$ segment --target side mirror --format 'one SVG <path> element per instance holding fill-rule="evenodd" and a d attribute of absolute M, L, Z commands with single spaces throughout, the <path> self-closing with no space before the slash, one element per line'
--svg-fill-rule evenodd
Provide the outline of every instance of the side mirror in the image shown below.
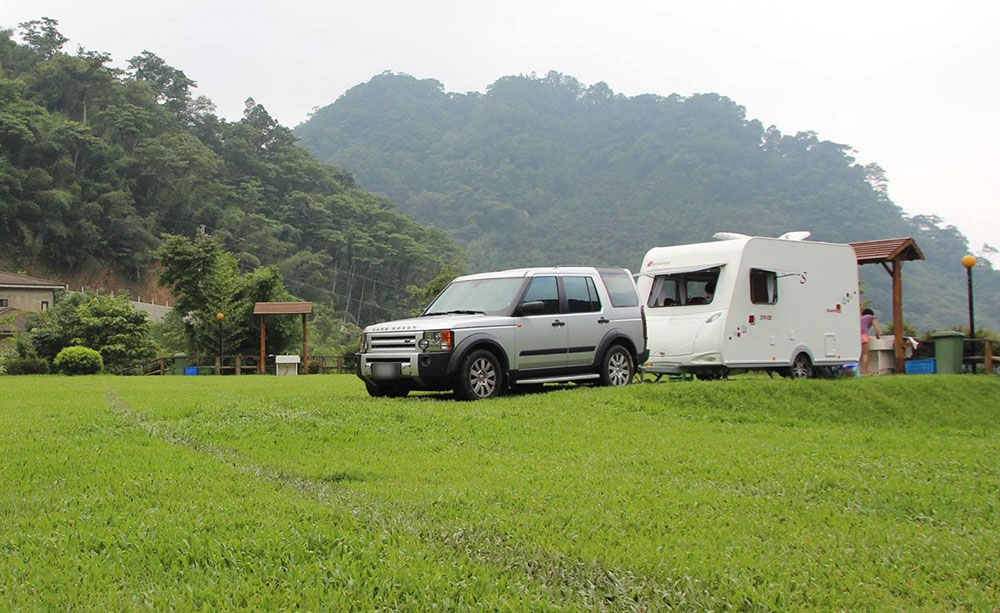
<path fill-rule="evenodd" d="M 545 310 L 545 303 L 540 300 L 536 301 L 523 302 L 517 309 L 518 314 L 523 315 L 527 315 L 541 313 Z"/>

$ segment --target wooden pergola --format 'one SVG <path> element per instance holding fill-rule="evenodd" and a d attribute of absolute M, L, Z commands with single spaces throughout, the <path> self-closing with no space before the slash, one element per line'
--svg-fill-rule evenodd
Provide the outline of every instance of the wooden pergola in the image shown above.
<path fill-rule="evenodd" d="M 303 342 L 302 348 L 303 374 L 308 374 L 308 341 L 307 316 L 313 312 L 313 302 L 256 302 L 254 309 L 254 314 L 260 316 L 260 357 L 258 365 L 259 374 L 265 374 L 266 337 L 265 315 L 286 315 L 301 314 L 302 318 Z"/>
<path fill-rule="evenodd" d="M 906 237 L 849 243 L 856 252 L 858 265 L 879 264 L 892 276 L 892 312 L 894 341 L 895 373 L 900 374 L 905 372 L 905 355 L 903 347 L 902 286 L 902 261 L 925 260 L 924 255 L 912 237 Z"/>

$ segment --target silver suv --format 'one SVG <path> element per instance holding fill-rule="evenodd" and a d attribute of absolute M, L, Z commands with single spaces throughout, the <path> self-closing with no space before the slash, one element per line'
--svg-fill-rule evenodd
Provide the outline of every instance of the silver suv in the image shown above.
<path fill-rule="evenodd" d="M 631 382 L 637 366 L 647 358 L 645 321 L 631 273 L 623 268 L 559 267 L 522 269 L 457 277 L 419 317 L 371 325 L 364 329 L 356 370 L 372 396 L 404 397 L 412 390 L 454 390 L 456 397 L 471 400 L 493 397 L 514 386 L 537 385 L 551 382 L 592 381 L 618 387 Z"/>

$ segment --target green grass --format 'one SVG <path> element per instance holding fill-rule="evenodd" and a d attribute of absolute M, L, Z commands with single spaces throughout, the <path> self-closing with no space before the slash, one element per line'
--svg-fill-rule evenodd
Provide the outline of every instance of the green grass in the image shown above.
<path fill-rule="evenodd" d="M 353 376 L 112 378 L 8 377 L 0 379 L 0 608 L 177 609 L 290 608 L 542 610 L 546 609 L 994 609 L 1000 601 L 1000 378 L 929 376 L 832 381 L 745 380 L 636 385 L 624 390 L 573 388 L 460 404 L 436 395 L 373 401 Z"/>

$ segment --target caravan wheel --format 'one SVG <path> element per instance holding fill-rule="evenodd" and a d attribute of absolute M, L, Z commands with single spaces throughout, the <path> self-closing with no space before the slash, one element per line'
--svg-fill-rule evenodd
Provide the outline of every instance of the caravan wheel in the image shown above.
<path fill-rule="evenodd" d="M 791 378 L 796 379 L 810 378 L 813 377 L 813 367 L 810 359 L 808 355 L 804 353 L 799 353 L 795 358 L 790 369 L 790 374 Z"/>

